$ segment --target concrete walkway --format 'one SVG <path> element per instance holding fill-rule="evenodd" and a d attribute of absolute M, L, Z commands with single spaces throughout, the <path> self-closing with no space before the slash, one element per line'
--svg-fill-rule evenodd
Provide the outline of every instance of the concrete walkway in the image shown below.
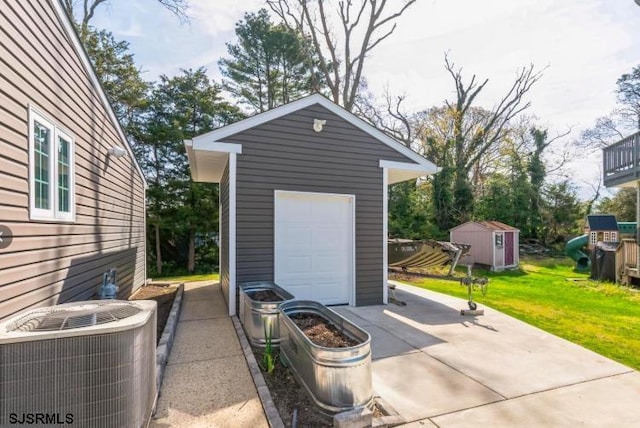
<path fill-rule="evenodd" d="M 219 284 L 212 282 L 185 283 L 182 309 L 175 340 L 168 362 L 155 417 L 150 426 L 155 427 L 188 427 L 192 428 L 217 427 L 269 427 L 235 330 L 224 303 Z"/>
<path fill-rule="evenodd" d="M 407 302 L 406 307 L 392 304 L 366 307 L 336 307 L 332 308 L 366 330 L 372 335 L 373 379 L 375 393 L 394 408 L 410 427 L 452 428 L 474 426 L 501 427 L 640 427 L 640 413 L 636 410 L 640 399 L 640 373 L 585 349 L 484 306 L 485 316 L 461 317 L 459 310 L 467 307 L 464 300 L 397 283 L 397 299 Z M 228 315 L 218 283 L 185 283 L 183 307 L 152 427 L 269 427 L 231 319 Z"/>
<path fill-rule="evenodd" d="M 486 315 L 474 317 L 461 316 L 459 310 L 467 307 L 464 300 L 397 283 L 397 299 L 407 302 L 406 306 L 339 307 L 334 309 L 369 332 L 372 336 L 373 378 L 375 392 L 395 408 L 411 427 L 432 427 L 447 428 L 476 426 L 501 427 L 640 427 L 640 415 L 636 408 L 640 402 L 640 374 L 632 369 L 496 311 L 484 307 Z"/>

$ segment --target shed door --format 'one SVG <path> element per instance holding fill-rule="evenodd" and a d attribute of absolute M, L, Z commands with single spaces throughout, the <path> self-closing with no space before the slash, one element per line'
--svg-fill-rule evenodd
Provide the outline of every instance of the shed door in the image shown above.
<path fill-rule="evenodd" d="M 505 232 L 505 244 L 504 248 L 505 254 L 505 261 L 504 265 L 507 266 L 514 265 L 514 232 Z"/>
<path fill-rule="evenodd" d="M 274 281 L 290 292 L 299 300 L 310 299 L 326 304 L 345 304 L 350 303 L 354 285 L 354 196 L 342 195 L 276 191 L 275 195 L 274 232 Z"/>

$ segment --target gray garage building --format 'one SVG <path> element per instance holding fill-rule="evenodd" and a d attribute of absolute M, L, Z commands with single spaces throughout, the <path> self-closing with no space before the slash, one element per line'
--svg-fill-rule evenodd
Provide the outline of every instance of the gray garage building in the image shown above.
<path fill-rule="evenodd" d="M 197 137 L 185 142 L 193 180 L 220 183 L 220 281 L 231 314 L 236 314 L 238 283 L 256 280 L 273 280 L 300 299 L 312 299 L 328 304 L 369 305 L 387 303 L 387 185 L 436 173 L 438 169 L 434 164 L 319 94 L 315 94 Z"/>

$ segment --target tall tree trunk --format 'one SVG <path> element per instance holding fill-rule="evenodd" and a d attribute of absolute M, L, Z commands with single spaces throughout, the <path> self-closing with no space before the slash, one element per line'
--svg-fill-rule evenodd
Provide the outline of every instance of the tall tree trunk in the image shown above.
<path fill-rule="evenodd" d="M 192 228 L 190 228 L 189 234 L 189 238 L 188 261 L 188 269 L 189 273 L 193 273 L 195 270 L 195 230 Z"/>
<path fill-rule="evenodd" d="M 156 270 L 159 276 L 160 275 L 162 274 L 162 257 L 161 252 L 160 235 L 160 231 L 159 226 L 157 223 L 155 226 L 155 234 L 156 266 Z"/>
<path fill-rule="evenodd" d="M 456 225 L 457 224 L 461 224 L 471 219 L 473 213 L 474 199 L 473 191 L 469 179 L 468 174 L 464 168 L 456 168 L 453 190 L 453 205 L 456 211 L 454 215 Z"/>

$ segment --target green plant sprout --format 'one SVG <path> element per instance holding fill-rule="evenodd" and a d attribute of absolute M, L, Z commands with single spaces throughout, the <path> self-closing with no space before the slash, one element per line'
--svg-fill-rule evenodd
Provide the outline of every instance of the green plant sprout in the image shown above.
<path fill-rule="evenodd" d="M 275 365 L 276 355 L 274 354 L 273 347 L 272 343 L 273 327 L 270 322 L 263 322 L 265 338 L 265 349 L 262 358 L 262 362 L 261 366 L 262 370 L 268 373 L 268 374 L 272 374 L 275 369 Z M 269 327 L 267 331 L 267 324 L 269 324 Z"/>

